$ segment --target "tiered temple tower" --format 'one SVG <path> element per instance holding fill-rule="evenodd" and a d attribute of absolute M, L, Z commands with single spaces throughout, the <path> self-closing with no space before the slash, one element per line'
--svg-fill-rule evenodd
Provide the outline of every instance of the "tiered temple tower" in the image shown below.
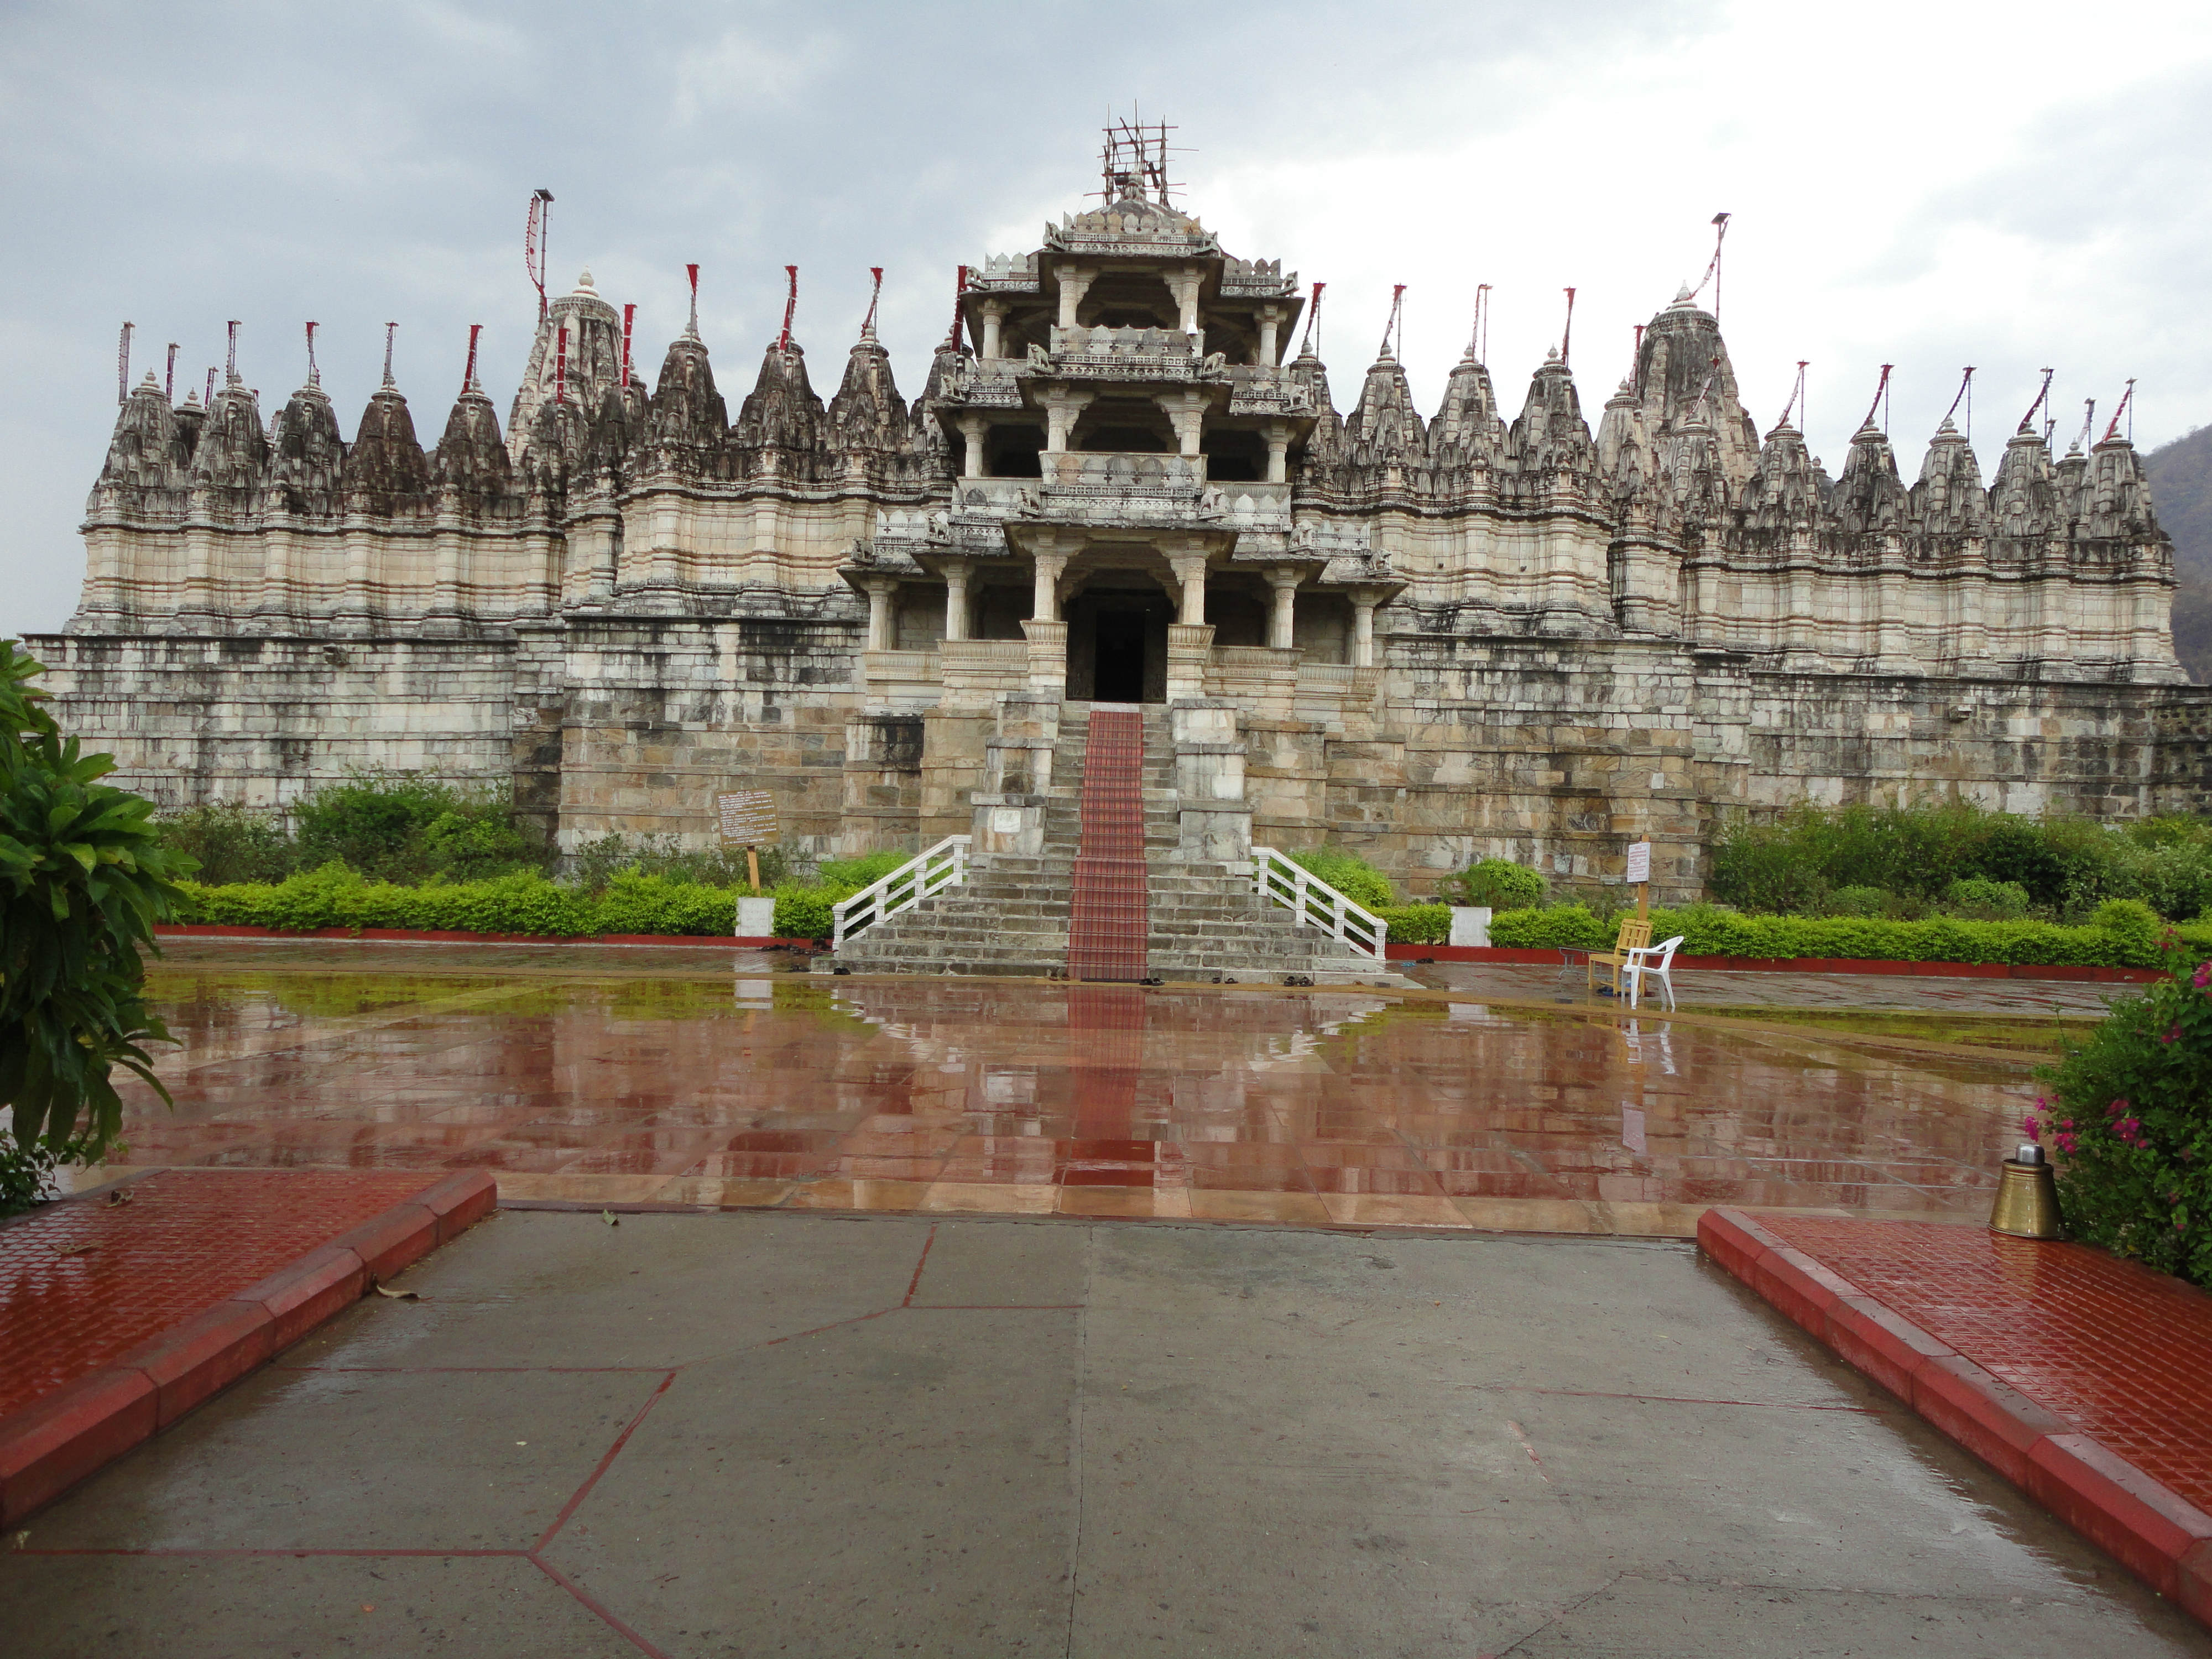
<path fill-rule="evenodd" d="M 1389 337 L 1342 416 L 1311 343 L 1294 351 L 1304 301 L 1279 261 L 1234 258 L 1127 155 L 1096 205 L 1047 227 L 1038 248 L 976 266 L 911 407 L 870 323 L 823 403 L 797 336 L 780 331 L 732 416 L 694 316 L 647 386 L 590 273 L 545 309 L 506 424 L 471 377 L 428 450 L 395 384 L 374 394 L 349 443 L 313 374 L 268 423 L 241 380 L 173 408 L 150 375 L 126 400 L 87 513 L 84 595 L 65 635 L 36 640 L 70 721 L 122 757 L 129 781 L 164 800 L 285 801 L 318 779 L 377 763 L 502 780 L 564 848 L 608 832 L 708 837 L 710 795 L 735 783 L 776 789 L 802 853 L 856 852 L 965 831 L 1000 787 L 1009 706 L 1097 700 L 1218 708 L 1224 763 L 1210 783 L 1278 846 L 1336 839 L 1364 850 L 1414 888 L 1491 853 L 1586 880 L 1615 874 L 1628 840 L 1657 839 L 1663 888 L 1694 891 L 1705 830 L 1728 807 L 1951 789 L 2014 808 L 2130 813 L 2209 805 L 2207 694 L 2185 685 L 2170 645 L 2171 557 L 2132 447 L 2117 434 L 2057 460 L 2025 421 L 1986 489 L 1973 450 L 1947 421 L 1911 486 L 1871 421 L 1832 479 L 1786 420 L 1759 436 L 1713 318 L 1686 292 L 1657 313 L 1592 433 L 1567 362 L 1547 357 L 1510 425 L 1472 346 L 1425 421 Z"/>

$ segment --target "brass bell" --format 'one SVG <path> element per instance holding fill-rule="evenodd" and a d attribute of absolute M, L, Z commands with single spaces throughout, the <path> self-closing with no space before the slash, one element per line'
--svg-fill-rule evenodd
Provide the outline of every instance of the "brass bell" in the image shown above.
<path fill-rule="evenodd" d="M 2048 1240 L 2060 1236 L 2060 1216 L 2053 1170 L 2039 1144 L 2021 1143 L 2015 1157 L 2004 1161 L 1990 1222 L 1991 1231 L 2014 1237 Z"/>

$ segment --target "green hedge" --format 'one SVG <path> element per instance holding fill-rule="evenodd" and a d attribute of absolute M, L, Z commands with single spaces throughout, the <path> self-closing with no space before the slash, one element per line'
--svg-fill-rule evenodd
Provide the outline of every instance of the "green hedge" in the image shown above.
<path fill-rule="evenodd" d="M 733 932 L 738 891 L 631 872 L 617 875 L 598 898 L 528 872 L 476 882 L 404 886 L 370 880 L 333 864 L 276 884 L 181 885 L 189 908 L 180 920 L 301 932 L 324 928 L 454 931 L 573 938 L 607 933 L 726 937 Z M 2162 933 L 2140 906 L 2114 904 L 2101 913 L 2108 925 L 2073 927 L 2028 921 L 1984 922 L 1950 919 L 1900 921 L 1869 918 L 1747 915 L 1708 906 L 1651 911 L 1654 939 L 1684 934 L 1683 953 L 1767 958 L 1818 957 L 2051 965 L 2160 967 Z M 1604 948 L 1615 938 L 1619 921 L 1574 904 L 1496 914 L 1490 937 L 1499 946 Z M 832 932 L 831 907 L 852 890 L 843 885 L 775 889 L 775 933 L 782 938 L 824 939 Z M 1434 945 L 1449 939 L 1450 909 L 1443 905 L 1407 905 L 1380 908 L 1391 943 Z M 2181 942 L 2212 949 L 2212 923 L 2197 922 L 2176 929 Z"/>
<path fill-rule="evenodd" d="M 1387 925 L 1389 944 L 1441 944 L 1449 939 L 1451 912 L 1449 906 L 1416 904 L 1383 907 L 1375 912 Z"/>
<path fill-rule="evenodd" d="M 1983 922 L 1948 918 L 1906 922 L 1866 918 L 1747 915 L 1705 906 L 1652 909 L 1653 940 L 1682 934 L 1684 955 L 1723 955 L 1767 959 L 1810 957 L 2039 965 L 2160 967 L 2160 931 L 2148 927 L 2067 926 L 2028 921 Z M 1580 905 L 1506 912 L 1493 917 L 1490 937 L 1496 946 L 1607 948 L 1617 934 L 1619 918 L 1597 916 Z M 2212 945 L 2212 926 L 2188 923 L 2177 931 L 2184 940 Z"/>
<path fill-rule="evenodd" d="M 325 928 L 459 931 L 574 938 L 603 933 L 725 937 L 733 933 L 738 891 L 629 872 L 617 874 L 598 898 L 531 872 L 483 881 L 408 886 L 368 880 L 335 864 L 276 884 L 241 884 L 210 887 L 183 883 L 190 909 L 180 920 L 215 925 L 250 926 L 302 932 Z M 849 891 L 842 887 L 775 889 L 775 933 L 783 938 L 823 938 L 831 933 L 831 906 Z"/>

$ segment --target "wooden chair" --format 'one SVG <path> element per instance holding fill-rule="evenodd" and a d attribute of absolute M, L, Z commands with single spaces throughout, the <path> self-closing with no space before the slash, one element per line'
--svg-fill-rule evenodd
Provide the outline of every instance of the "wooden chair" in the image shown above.
<path fill-rule="evenodd" d="M 1613 994 L 1621 995 L 1621 968 L 1632 951 L 1647 949 L 1651 944 L 1652 925 L 1648 917 L 1626 916 L 1623 918 L 1612 951 L 1591 952 L 1586 968 L 1586 989 L 1595 989 L 1595 972 L 1601 964 L 1608 967 Z"/>

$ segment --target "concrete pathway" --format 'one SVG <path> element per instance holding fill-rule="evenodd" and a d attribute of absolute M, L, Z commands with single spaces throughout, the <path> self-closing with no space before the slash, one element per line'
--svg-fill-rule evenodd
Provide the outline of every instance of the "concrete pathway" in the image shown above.
<path fill-rule="evenodd" d="M 744 1212 L 678 1216 L 503 1212 L 400 1279 L 426 1299 L 367 1303 L 35 1519 L 0 1559 L 10 1655 L 2166 1655 L 2212 1653 L 2212 1638 L 1851 1374 L 1684 1244 L 1139 1224 Z"/>

